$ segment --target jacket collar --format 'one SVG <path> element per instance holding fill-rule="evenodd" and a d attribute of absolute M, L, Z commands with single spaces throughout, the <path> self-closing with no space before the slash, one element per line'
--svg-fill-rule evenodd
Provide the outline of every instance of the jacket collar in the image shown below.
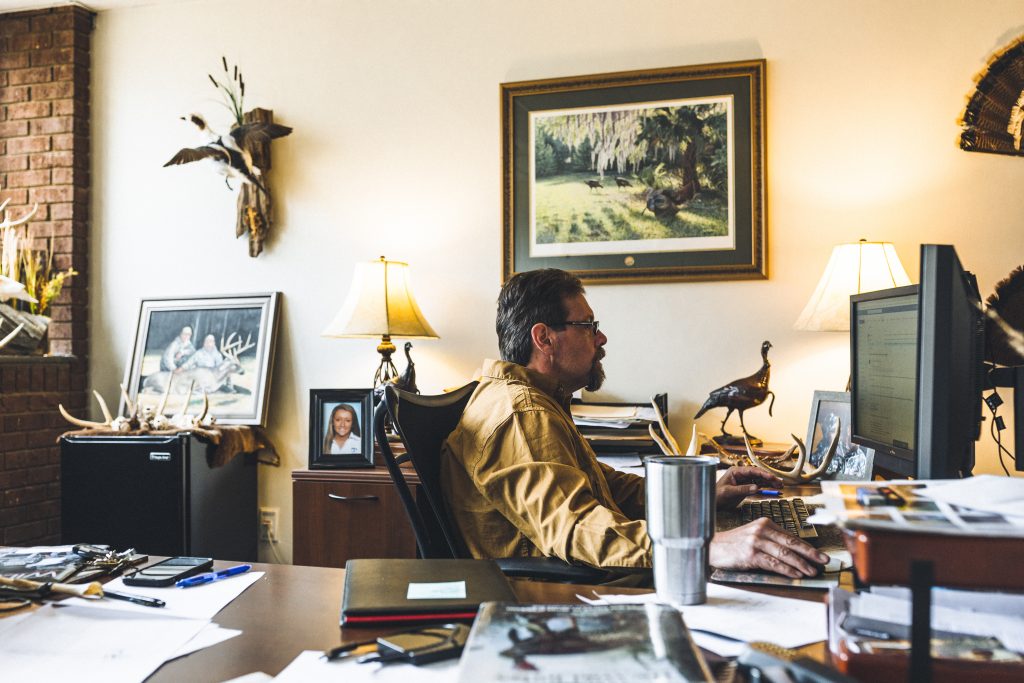
<path fill-rule="evenodd" d="M 556 379 L 515 363 L 490 359 L 486 359 L 483 364 L 481 375 L 503 380 L 520 382 L 534 387 L 551 397 L 568 412 L 571 399 L 571 393 L 566 392 Z"/>

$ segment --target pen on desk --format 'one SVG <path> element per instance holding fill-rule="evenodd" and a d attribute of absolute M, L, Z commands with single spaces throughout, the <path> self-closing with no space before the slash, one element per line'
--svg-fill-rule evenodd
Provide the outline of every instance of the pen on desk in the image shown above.
<path fill-rule="evenodd" d="M 346 659 L 350 657 L 359 656 L 376 651 L 377 639 L 367 640 L 348 643 L 332 649 L 324 653 L 323 657 L 330 661 L 341 659 Z"/>
<path fill-rule="evenodd" d="M 201 574 L 180 580 L 175 584 L 177 587 L 186 588 L 200 585 L 244 573 L 251 569 L 251 565 L 247 564 L 242 564 L 219 571 Z"/>
<path fill-rule="evenodd" d="M 162 600 L 145 596 L 127 593 L 116 592 L 107 590 L 103 590 L 103 597 L 126 601 L 145 606 L 152 607 L 164 607 L 166 603 Z"/>

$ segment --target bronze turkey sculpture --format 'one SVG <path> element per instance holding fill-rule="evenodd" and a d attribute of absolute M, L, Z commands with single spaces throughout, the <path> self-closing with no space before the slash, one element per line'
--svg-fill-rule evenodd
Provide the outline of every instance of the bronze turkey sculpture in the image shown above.
<path fill-rule="evenodd" d="M 407 365 L 401 376 L 394 380 L 395 385 L 399 388 L 406 391 L 419 394 L 420 392 L 416 384 L 416 375 L 415 364 L 410 355 L 410 351 L 413 346 L 412 343 L 407 341 L 404 346 L 404 350 L 407 361 Z"/>
<path fill-rule="evenodd" d="M 773 345 L 767 340 L 762 343 L 761 352 L 763 363 L 760 369 L 750 376 L 735 380 L 710 392 L 709 396 L 694 417 L 695 420 L 711 409 L 724 407 L 728 410 L 721 424 L 721 435 L 714 438 L 716 442 L 724 444 L 743 444 L 743 439 L 730 434 L 725 428 L 726 422 L 734 410 L 738 412 L 742 432 L 754 446 L 764 443 L 747 432 L 743 420 L 743 414 L 745 410 L 762 404 L 770 394 L 772 398 L 769 407 L 769 415 L 771 415 L 775 396 L 768 387 L 770 376 L 770 364 L 767 357 L 768 351 Z"/>

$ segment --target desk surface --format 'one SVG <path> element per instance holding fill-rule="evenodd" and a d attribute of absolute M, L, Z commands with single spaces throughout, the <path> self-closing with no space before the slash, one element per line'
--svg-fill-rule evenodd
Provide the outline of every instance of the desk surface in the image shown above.
<path fill-rule="evenodd" d="M 343 569 L 284 565 L 255 564 L 253 569 L 265 572 L 265 576 L 219 613 L 213 620 L 223 627 L 243 630 L 243 635 L 166 663 L 149 679 L 147 683 L 166 683 L 182 681 L 222 681 L 256 671 L 277 675 L 302 651 L 314 649 L 327 650 L 342 642 L 370 638 L 387 632 L 379 629 L 339 628 L 339 614 L 344 578 Z M 581 586 L 513 580 L 514 591 L 522 602 L 551 603 L 572 603 Z M 821 601 L 825 592 L 791 589 L 765 589 L 760 592 Z M 802 649 L 821 662 L 826 656 L 824 644 L 819 643 Z M 650 591 L 615 587 L 593 587 L 598 593 L 641 593 Z M 228 564 L 218 562 L 218 569 Z"/>

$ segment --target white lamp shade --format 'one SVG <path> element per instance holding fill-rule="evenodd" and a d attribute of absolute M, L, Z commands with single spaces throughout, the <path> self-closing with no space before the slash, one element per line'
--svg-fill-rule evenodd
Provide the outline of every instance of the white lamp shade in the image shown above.
<path fill-rule="evenodd" d="M 813 331 L 849 331 L 849 296 L 856 294 L 912 284 L 891 242 L 862 242 L 843 244 L 834 247 L 830 258 L 813 294 L 794 325 L 795 329 Z"/>
<path fill-rule="evenodd" d="M 380 338 L 384 335 L 405 338 L 435 338 L 439 337 L 424 317 L 417 304 L 410 285 L 408 264 L 397 261 L 389 261 L 382 257 L 376 261 L 356 264 L 351 286 L 343 306 L 321 335 L 328 337 Z"/>

